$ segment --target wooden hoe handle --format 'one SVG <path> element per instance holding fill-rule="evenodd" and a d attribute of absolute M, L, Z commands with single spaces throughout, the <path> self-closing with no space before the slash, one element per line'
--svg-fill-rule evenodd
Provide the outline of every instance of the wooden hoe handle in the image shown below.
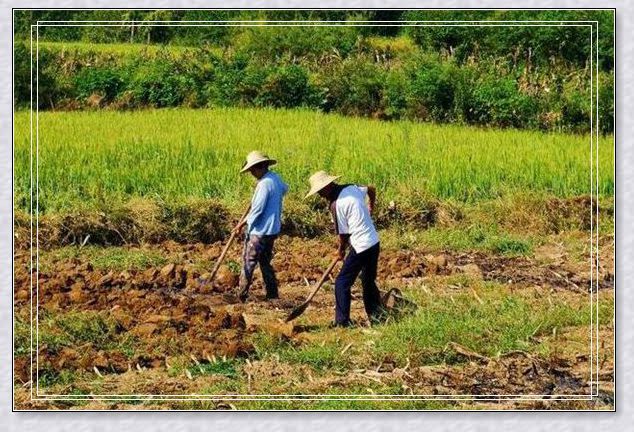
<path fill-rule="evenodd" d="M 214 266 L 209 279 L 209 282 L 213 281 L 214 278 L 227 253 L 237 234 L 234 230 L 232 232 L 228 240 Z M 238 225 L 245 219 L 250 210 L 250 205 L 243 214 L 239 220 Z"/>

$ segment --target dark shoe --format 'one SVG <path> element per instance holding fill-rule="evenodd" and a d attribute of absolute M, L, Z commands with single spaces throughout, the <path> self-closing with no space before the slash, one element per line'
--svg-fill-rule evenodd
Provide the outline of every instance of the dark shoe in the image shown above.
<path fill-rule="evenodd" d="M 237 295 L 238 298 L 241 303 L 245 303 L 247 301 L 248 295 L 248 289 L 242 289 L 241 291 L 240 289 Z"/>
<path fill-rule="evenodd" d="M 328 328 L 332 329 L 333 328 L 347 328 L 352 327 L 353 324 L 352 323 L 349 319 L 348 321 L 340 323 L 335 321 L 331 322 L 328 327 Z"/>
<path fill-rule="evenodd" d="M 388 320 L 389 316 L 389 311 L 382 307 L 379 307 L 376 312 L 369 316 L 370 325 L 373 326 L 383 324 Z"/>
<path fill-rule="evenodd" d="M 279 299 L 279 295 L 277 290 L 273 292 L 266 292 L 266 297 L 265 295 L 266 300 L 268 300 Z"/>

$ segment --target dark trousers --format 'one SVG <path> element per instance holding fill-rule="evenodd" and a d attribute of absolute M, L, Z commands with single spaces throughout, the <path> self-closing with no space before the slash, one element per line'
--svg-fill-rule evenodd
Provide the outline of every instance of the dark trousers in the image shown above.
<path fill-rule="evenodd" d="M 336 312 L 335 323 L 342 325 L 348 325 L 350 320 L 351 288 L 360 272 L 363 291 L 363 298 L 365 310 L 371 321 L 373 320 L 382 312 L 380 294 L 375 281 L 377 273 L 377 267 L 380 248 L 379 242 L 376 245 L 358 254 L 351 248 L 344 261 L 343 266 L 335 281 Z"/>
<path fill-rule="evenodd" d="M 274 298 L 278 297 L 278 285 L 274 270 L 271 264 L 273 256 L 273 248 L 274 242 L 277 236 L 273 235 L 266 235 L 262 236 L 256 235 L 248 235 L 245 239 L 243 254 L 243 264 L 240 276 L 240 291 L 245 297 L 251 285 L 253 278 L 255 269 L 259 263 L 262 274 L 266 291 L 267 298 Z"/>

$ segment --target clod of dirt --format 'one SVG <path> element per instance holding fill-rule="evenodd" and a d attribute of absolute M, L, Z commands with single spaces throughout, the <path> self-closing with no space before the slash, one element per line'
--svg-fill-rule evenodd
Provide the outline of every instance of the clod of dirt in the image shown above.
<path fill-rule="evenodd" d="M 225 289 L 230 288 L 234 288 L 238 285 L 239 279 L 238 275 L 234 274 L 229 268 L 228 266 L 224 265 L 220 267 L 216 276 L 216 281 L 217 285 Z"/>
<path fill-rule="evenodd" d="M 30 357 L 15 357 L 14 362 L 15 373 L 15 377 L 23 383 L 29 381 L 30 369 Z"/>
<path fill-rule="evenodd" d="M 287 323 L 281 322 L 272 322 L 260 316 L 256 315 L 243 313 L 242 316 L 244 319 L 246 331 L 253 331 L 262 330 L 273 335 L 279 335 L 290 338 L 296 333 L 296 326 L 291 322 Z"/>
<path fill-rule="evenodd" d="M 111 284 L 114 278 L 114 273 L 115 272 L 111 271 L 99 279 L 97 283 L 98 286 L 107 286 Z"/>
<path fill-rule="evenodd" d="M 547 244 L 539 247 L 535 249 L 534 257 L 538 260 L 550 262 L 555 265 L 560 265 L 563 263 L 565 255 L 566 255 L 565 250 L 562 245 L 556 244 Z"/>
<path fill-rule="evenodd" d="M 81 303 L 87 300 L 87 296 L 82 289 L 83 287 L 81 283 L 77 283 L 73 285 L 69 294 L 69 297 L 72 303 Z"/>
<path fill-rule="evenodd" d="M 132 331 L 134 333 L 139 336 L 144 337 L 146 338 L 150 336 L 157 330 L 158 326 L 157 324 L 149 323 L 145 323 L 135 327 Z"/>
<path fill-rule="evenodd" d="M 426 273 L 431 274 L 440 274 L 444 272 L 449 266 L 449 258 L 446 254 L 441 254 L 436 256 L 431 254 L 425 256 L 425 261 Z"/>
<path fill-rule="evenodd" d="M 437 256 L 432 255 L 428 255 L 425 257 L 427 260 L 429 262 L 436 265 L 437 267 L 442 268 L 447 267 L 448 263 L 448 256 L 444 254 L 441 254 Z"/>
<path fill-rule="evenodd" d="M 171 263 L 166 265 L 160 270 L 160 275 L 165 278 L 169 277 L 172 275 L 173 275 L 175 268 L 175 264 Z"/>
<path fill-rule="evenodd" d="M 472 277 L 478 278 L 482 278 L 484 276 L 483 275 L 482 271 L 478 265 L 474 264 L 467 264 L 460 266 L 456 267 L 456 271 L 460 273 L 462 273 Z"/>
<path fill-rule="evenodd" d="M 124 330 L 128 330 L 134 322 L 134 318 L 128 313 L 120 307 L 116 307 L 118 308 L 111 310 L 110 314 L 117 324 L 119 326 Z"/>
<path fill-rule="evenodd" d="M 156 315 L 152 315 L 145 319 L 145 323 L 161 324 L 170 320 L 170 316 L 168 315 L 162 315 L 154 314 Z"/>

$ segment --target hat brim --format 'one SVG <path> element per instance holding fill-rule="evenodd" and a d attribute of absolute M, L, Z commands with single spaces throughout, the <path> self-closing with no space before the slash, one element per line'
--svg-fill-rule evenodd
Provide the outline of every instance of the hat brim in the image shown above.
<path fill-rule="evenodd" d="M 304 199 L 306 199 L 315 194 L 333 182 L 341 177 L 342 176 L 328 176 L 328 180 L 326 181 L 313 186 L 310 190 L 305 196 Z"/>
<path fill-rule="evenodd" d="M 246 163 L 240 171 L 240 173 L 243 173 L 247 171 L 251 168 L 256 165 L 264 162 L 268 162 L 268 166 L 274 165 L 278 162 L 274 159 L 260 159 L 262 160 L 257 160 L 250 163 Z"/>

